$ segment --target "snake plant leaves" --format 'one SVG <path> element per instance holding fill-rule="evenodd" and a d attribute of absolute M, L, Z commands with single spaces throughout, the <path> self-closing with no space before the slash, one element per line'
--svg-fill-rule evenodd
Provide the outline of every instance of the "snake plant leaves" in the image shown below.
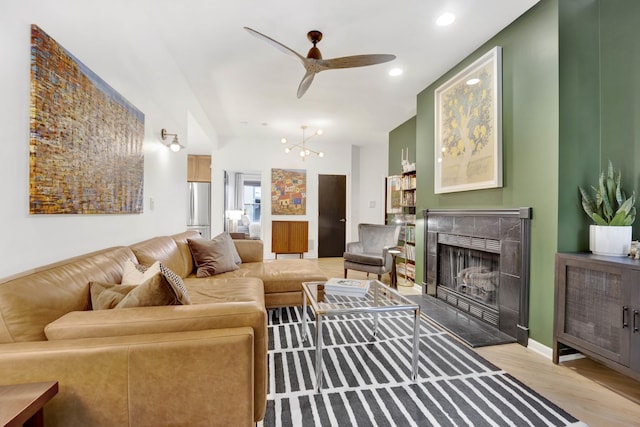
<path fill-rule="evenodd" d="M 635 191 L 629 198 L 621 187 L 621 172 L 614 169 L 612 163 L 609 161 L 607 173 L 601 172 L 598 181 L 598 187 L 591 186 L 593 193 L 593 197 L 583 188 L 579 187 L 583 209 L 596 225 L 625 226 L 632 225 L 635 220 L 636 213 L 635 202 Z"/>

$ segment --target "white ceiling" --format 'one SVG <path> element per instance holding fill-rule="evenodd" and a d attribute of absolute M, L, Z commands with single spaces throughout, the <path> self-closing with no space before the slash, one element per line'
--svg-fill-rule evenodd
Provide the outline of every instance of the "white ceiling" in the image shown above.
<path fill-rule="evenodd" d="M 388 132 L 416 114 L 416 95 L 486 41 L 535 4 L 539 0 L 328 0 L 307 2 L 296 0 L 130 0 L 90 3 L 62 0 L 60 15 L 76 25 L 87 25 L 99 15 L 110 22 L 141 26 L 153 40 L 163 44 L 170 57 L 158 58 L 158 73 L 163 63 L 173 60 L 217 133 L 219 145 L 241 138 L 278 141 L 283 135 L 293 140 L 301 137 L 300 125 L 307 124 L 311 130 L 322 127 L 326 142 L 360 145 L 383 144 L 388 141 Z M 321 30 L 325 36 L 318 45 L 325 59 L 358 54 L 385 53 L 397 55 L 397 59 L 388 63 L 367 67 L 326 71 L 318 74 L 307 93 L 299 100 L 295 93 L 305 70 L 297 59 L 246 33 L 243 26 L 248 26 L 277 40 L 305 56 L 311 46 L 305 35 L 311 29 Z M 141 47 L 115 24 L 110 32 L 91 42 L 95 47 L 107 43 L 129 43 L 132 55 L 139 54 Z M 445 11 L 455 13 L 456 21 L 449 27 L 437 27 L 434 20 Z M 201 144 L 206 138 L 195 138 L 188 142 L 188 152 L 207 151 Z M 404 68 L 404 74 L 394 78 L 387 74 L 394 67 Z"/>

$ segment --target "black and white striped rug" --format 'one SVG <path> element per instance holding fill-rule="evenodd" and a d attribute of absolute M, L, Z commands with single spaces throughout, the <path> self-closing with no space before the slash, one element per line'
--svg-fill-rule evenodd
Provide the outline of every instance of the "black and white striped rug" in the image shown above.
<path fill-rule="evenodd" d="M 323 388 L 321 393 L 315 393 L 315 323 L 308 321 L 310 341 L 301 342 L 301 307 L 269 311 L 269 342 L 268 359 L 269 377 L 267 410 L 265 418 L 259 426 L 555 426 L 586 426 L 573 417 L 512 377 L 422 319 L 420 337 L 419 378 L 414 382 L 410 380 L 411 358 L 412 317 L 404 313 L 380 314 L 377 338 L 371 336 L 373 321 L 371 315 L 349 315 L 327 318 L 323 332 L 324 339 L 323 364 Z"/>

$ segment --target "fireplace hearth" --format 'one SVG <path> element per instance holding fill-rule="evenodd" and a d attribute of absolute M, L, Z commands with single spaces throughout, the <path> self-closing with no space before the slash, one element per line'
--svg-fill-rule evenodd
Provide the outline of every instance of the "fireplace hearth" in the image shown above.
<path fill-rule="evenodd" d="M 425 222 L 425 291 L 456 308 L 495 326 L 501 331 L 516 339 L 521 345 L 527 345 L 528 336 L 529 262 L 531 208 L 493 210 L 439 210 L 431 209 L 423 211 Z"/>

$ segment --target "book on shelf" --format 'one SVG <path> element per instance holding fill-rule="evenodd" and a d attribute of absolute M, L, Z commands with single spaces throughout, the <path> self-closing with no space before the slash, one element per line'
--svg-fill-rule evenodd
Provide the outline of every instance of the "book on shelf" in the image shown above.
<path fill-rule="evenodd" d="M 337 278 L 330 278 L 324 285 L 324 289 L 327 294 L 338 295 L 362 297 L 366 295 L 370 286 L 370 280 L 347 279 Z"/>
<path fill-rule="evenodd" d="M 411 190 L 416 189 L 416 176 L 417 175 L 414 174 L 410 175 L 405 175 L 402 179 L 402 188 L 405 190 Z"/>
<path fill-rule="evenodd" d="M 404 258 L 411 261 L 415 261 L 415 246 L 409 245 L 405 245 L 403 249 L 404 251 Z"/>

